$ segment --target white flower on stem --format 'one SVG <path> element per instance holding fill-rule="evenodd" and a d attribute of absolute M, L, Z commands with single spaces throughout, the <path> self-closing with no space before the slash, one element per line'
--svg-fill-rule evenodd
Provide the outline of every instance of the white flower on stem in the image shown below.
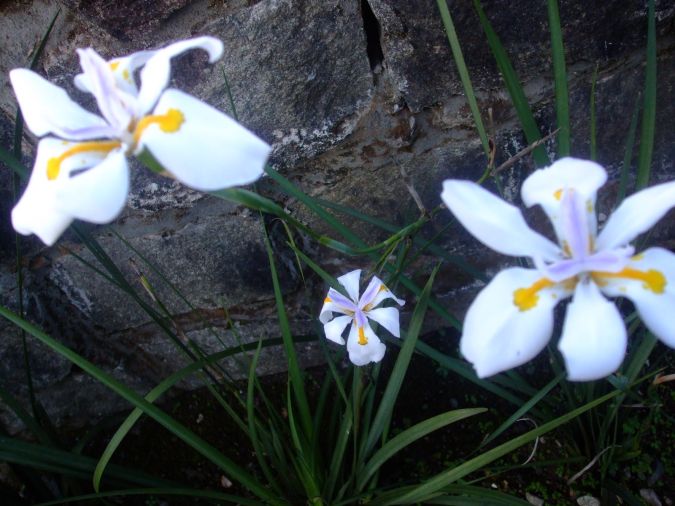
<path fill-rule="evenodd" d="M 557 244 L 529 228 L 519 210 L 470 181 L 445 180 L 442 195 L 443 201 L 464 227 L 488 247 L 506 255 L 531 257 L 536 269 L 514 267 L 502 270 L 479 294 L 466 314 L 460 346 L 462 354 L 472 363 L 480 377 L 486 377 L 522 364 L 536 356 L 549 341 L 553 328 L 553 308 L 561 300 L 571 296 L 558 347 L 564 358 L 569 379 L 583 381 L 601 378 L 612 373 L 621 365 L 626 351 L 627 335 L 623 320 L 615 305 L 605 298 L 622 296 L 632 300 L 646 327 L 668 346 L 675 347 L 675 321 L 670 313 L 675 307 L 675 255 L 663 248 L 653 247 L 636 256 L 629 242 L 650 228 L 675 205 L 675 182 L 653 186 L 626 198 L 611 216 L 598 235 L 595 210 L 596 192 L 607 180 L 605 169 L 593 162 L 565 157 L 544 169 L 537 170 L 525 180 L 520 193 L 526 206 L 540 205 L 551 220 L 557 237 Z"/>
<path fill-rule="evenodd" d="M 362 366 L 372 362 L 380 362 L 385 354 L 385 346 L 380 340 L 370 326 L 369 319 L 381 325 L 396 337 L 400 337 L 399 318 L 399 310 L 393 307 L 376 307 L 387 299 L 392 299 L 398 304 L 402 306 L 404 301 L 396 297 L 379 278 L 374 275 L 363 294 L 359 298 L 359 286 L 361 269 L 350 272 L 338 278 L 338 282 L 344 287 L 349 297 L 343 295 L 334 289 L 330 288 L 320 313 L 320 320 L 324 325 L 324 330 L 327 338 L 341 345 L 346 344 L 342 335 L 347 326 L 352 323 L 346 343 L 350 359 L 356 366 Z M 335 317 L 334 313 L 344 315 Z"/>
<path fill-rule="evenodd" d="M 138 52 L 128 56 L 106 61 L 91 48 L 78 50 L 83 73 L 75 77 L 76 87 L 94 96 L 102 116 L 88 112 L 70 99 L 66 92 L 28 69 L 13 69 L 10 78 L 27 126 L 38 137 L 53 133 L 39 142 L 35 164 L 26 191 L 12 212 L 14 229 L 23 234 L 35 233 L 48 245 L 52 245 L 74 218 L 104 224 L 115 218 L 125 205 L 129 184 L 126 155 L 140 155 L 157 163 L 178 180 L 195 189 L 209 191 L 253 182 L 261 176 L 271 147 L 228 116 L 195 98 L 176 89 L 165 89 L 169 82 L 171 58 L 189 49 L 200 48 L 207 51 L 211 64 L 223 54 L 223 42 L 211 37 L 199 37 L 177 42 L 159 50 Z M 135 74 L 140 68 L 140 87 L 136 84 Z"/>

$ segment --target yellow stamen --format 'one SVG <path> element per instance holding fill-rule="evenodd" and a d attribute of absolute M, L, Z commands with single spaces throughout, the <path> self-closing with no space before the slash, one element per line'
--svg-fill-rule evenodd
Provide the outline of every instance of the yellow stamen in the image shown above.
<path fill-rule="evenodd" d="M 560 201 L 562 197 L 563 189 L 559 189 L 555 191 L 553 195 L 556 200 Z"/>
<path fill-rule="evenodd" d="M 601 286 L 603 286 L 608 283 L 602 278 L 624 278 L 642 281 L 644 289 L 649 290 L 656 294 L 660 294 L 664 293 L 667 282 L 666 278 L 662 272 L 654 269 L 643 271 L 627 267 L 620 271 L 615 273 L 600 271 L 593 272 L 592 276 L 595 282 Z"/>
<path fill-rule="evenodd" d="M 55 180 L 59 174 L 62 162 L 69 157 L 79 153 L 88 152 L 98 152 L 107 153 L 121 146 L 121 143 L 117 141 L 93 141 L 91 142 L 84 142 L 76 144 L 71 148 L 65 151 L 58 156 L 50 158 L 47 162 L 47 178 L 50 180 Z"/>
<path fill-rule="evenodd" d="M 332 298 L 331 300 L 330 297 L 327 297 L 324 299 L 324 303 L 328 303 L 332 302 Z"/>
<path fill-rule="evenodd" d="M 363 346 L 368 344 L 368 340 L 365 335 L 364 328 L 359 326 L 358 331 L 358 344 Z"/>
<path fill-rule="evenodd" d="M 554 285 L 554 282 L 546 278 L 542 278 L 533 283 L 530 287 L 524 288 L 519 288 L 513 292 L 513 302 L 519 309 L 522 312 L 526 311 L 533 308 L 537 305 L 539 298 L 538 292 L 543 289 Z"/>
<path fill-rule="evenodd" d="M 165 114 L 159 115 L 149 115 L 140 119 L 136 125 L 133 133 L 134 143 L 137 144 L 144 130 L 153 124 L 158 124 L 163 133 L 173 133 L 178 131 L 185 120 L 184 114 L 177 109 L 171 108 Z"/>

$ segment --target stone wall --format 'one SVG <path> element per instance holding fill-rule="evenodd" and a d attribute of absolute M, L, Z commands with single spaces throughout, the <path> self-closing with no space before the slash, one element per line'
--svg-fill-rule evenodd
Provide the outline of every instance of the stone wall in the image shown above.
<path fill-rule="evenodd" d="M 311 195 L 337 202 L 401 225 L 420 215 L 401 174 L 406 173 L 428 209 L 438 204 L 442 179 L 449 177 L 478 179 L 486 164 L 434 0 L 163 0 L 154 2 L 142 0 L 22 0 L 0 4 L 0 141 L 10 146 L 16 105 L 7 75 L 11 68 L 26 66 L 52 18 L 60 13 L 36 70 L 93 108 L 72 86 L 72 76 L 79 71 L 75 48 L 91 46 L 108 58 L 206 33 L 223 39 L 226 49 L 223 61 L 211 66 L 202 52 L 194 51 L 176 59 L 171 84 L 231 113 L 222 73 L 227 75 L 240 121 L 274 145 L 273 165 Z M 141 290 L 129 250 L 121 236 L 159 268 L 193 304 L 189 308 L 146 267 L 141 267 L 176 316 L 174 323 L 208 350 L 218 350 L 218 338 L 229 342 L 279 336 L 259 215 L 249 210 L 191 190 L 134 165 L 128 208 L 111 227 L 89 227 L 132 284 Z M 73 234 L 66 234 L 54 248 L 44 248 L 36 238 L 22 238 L 25 307 L 31 320 L 131 386 L 144 392 L 186 361 L 165 336 L 127 295 L 105 282 L 77 258 L 93 259 Z M 568 67 L 574 155 L 589 157 L 589 104 L 593 71 L 598 70 L 596 94 L 599 161 L 609 168 L 615 188 L 628 126 L 644 80 L 647 15 L 646 1 L 560 0 Z M 546 9 L 544 2 L 484 0 L 483 6 L 511 56 L 544 135 L 555 129 L 550 48 Z M 526 147 L 517 120 L 470 1 L 448 1 L 485 120 L 491 108 L 498 164 Z M 58 423 L 81 424 L 125 405 L 62 359 L 31 341 L 31 359 L 38 396 Z M 675 6 L 668 0 L 657 1 L 658 63 L 658 109 L 653 171 L 655 181 L 672 178 L 675 149 Z M 314 332 L 323 285 L 310 277 L 304 282 L 284 245 L 284 231 L 271 220 L 292 326 L 299 335 Z M 17 309 L 14 238 L 9 221 L 12 197 L 9 170 L 0 164 L 0 280 L 2 304 Z M 25 394 L 20 335 L 14 327 L 0 320 L 0 381 L 16 394 Z M 436 284 L 441 302 L 460 316 L 478 287 L 447 265 Z M 481 268 L 495 268 L 509 260 L 483 250 L 456 225 L 442 239 L 449 252 L 467 255 Z M 309 242 L 306 250 L 335 275 L 363 265 L 363 259 L 344 257 Z M 257 187 L 320 232 L 329 230 L 295 200 L 284 196 L 272 182 L 263 179 Z M 502 174 L 506 196 L 519 203 L 518 183 L 533 167 L 527 158 Z M 268 372 L 283 369 L 279 354 L 268 354 L 263 365 Z M 27 167 L 31 165 L 36 139 L 27 134 L 23 145 Z M 667 221 L 658 229 L 654 239 L 667 245 L 672 235 Z M 349 223 L 372 241 L 384 235 L 365 226 Z M 442 213 L 426 233 L 431 235 L 448 221 L 449 215 Z M 303 354 L 309 363 L 318 359 L 309 349 Z M 21 427 L 5 415 L 12 431 Z M 599 202 L 606 211 L 610 199 Z"/>

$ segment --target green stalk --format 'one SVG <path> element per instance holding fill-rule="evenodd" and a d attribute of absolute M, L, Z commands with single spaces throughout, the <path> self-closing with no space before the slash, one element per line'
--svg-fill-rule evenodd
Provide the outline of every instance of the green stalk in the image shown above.
<path fill-rule="evenodd" d="M 647 56 L 644 90 L 644 99 L 642 125 L 636 182 L 636 189 L 639 190 L 648 185 L 653 154 L 656 114 L 656 94 L 657 78 L 656 45 L 655 10 L 654 0 L 649 0 L 648 15 Z"/>
<path fill-rule="evenodd" d="M 556 110 L 557 126 L 560 129 L 557 136 L 557 154 L 559 158 L 569 156 L 570 152 L 570 131 L 569 102 L 564 49 L 558 3 L 557 0 L 547 0 L 548 10 L 549 26 L 551 37 L 551 45 L 553 66 Z"/>

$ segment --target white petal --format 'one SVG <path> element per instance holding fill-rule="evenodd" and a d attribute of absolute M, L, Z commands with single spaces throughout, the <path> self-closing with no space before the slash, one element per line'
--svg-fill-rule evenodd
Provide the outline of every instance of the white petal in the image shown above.
<path fill-rule="evenodd" d="M 359 285 L 360 281 L 361 269 L 357 269 L 348 273 L 337 278 L 337 280 L 346 290 L 350 298 L 354 301 L 359 301 Z"/>
<path fill-rule="evenodd" d="M 80 140 L 104 137 L 109 135 L 112 131 L 109 125 L 100 117 L 87 111 L 71 100 L 65 91 L 61 88 L 52 84 L 37 74 L 27 69 L 15 69 L 10 72 L 10 78 L 26 124 L 35 135 L 40 136 L 51 133 L 67 139 Z"/>
<path fill-rule="evenodd" d="M 75 217 L 97 223 L 108 222 L 116 216 L 126 201 L 128 186 L 128 173 L 123 155 L 117 143 L 74 143 L 53 138 L 44 138 L 38 145 L 36 160 L 29 183 L 24 194 L 12 212 L 12 219 L 15 229 L 22 234 L 36 233 L 47 245 L 53 244 Z M 59 160 L 56 171 L 51 172 L 52 180 L 48 176 L 48 165 L 53 158 Z M 100 149 L 78 149 L 84 146 L 91 147 L 100 147 Z"/>
<path fill-rule="evenodd" d="M 401 306 L 405 304 L 405 301 L 396 297 L 382 281 L 377 276 L 373 276 L 368 286 L 362 295 L 358 305 L 363 309 L 367 306 L 372 308 L 377 306 L 386 299 L 393 299 L 397 304 Z"/>
<path fill-rule="evenodd" d="M 558 258 L 559 248 L 552 242 L 528 227 L 519 209 L 501 199 L 474 183 L 468 181 L 452 180 L 445 180 L 443 186 L 442 199 L 448 208 L 466 229 L 485 245 L 503 254 L 517 256 L 541 257 L 547 260 L 553 260 Z"/>
<path fill-rule="evenodd" d="M 393 335 L 396 337 L 400 337 L 399 317 L 399 312 L 396 308 L 390 307 L 378 308 L 370 310 L 366 314 L 368 318 L 373 320 L 381 325 Z"/>
<path fill-rule="evenodd" d="M 553 329 L 553 309 L 557 302 L 571 293 L 559 284 L 534 290 L 529 300 L 530 304 L 520 307 L 515 304 L 517 290 L 537 287 L 536 283 L 543 283 L 539 271 L 520 268 L 510 268 L 500 272 L 478 295 L 468 310 L 464 323 L 460 346 L 461 353 L 473 364 L 479 377 L 486 377 L 520 365 L 535 357 L 545 346 L 549 340 Z"/>
<path fill-rule="evenodd" d="M 588 381 L 602 378 L 616 371 L 621 364 L 625 355 L 627 342 L 626 331 L 622 318 L 615 305 L 604 298 L 595 283 L 591 281 L 577 283 L 573 300 L 568 306 L 561 338 L 558 347 L 564 358 L 569 380 L 576 381 Z"/>
<path fill-rule="evenodd" d="M 135 101 L 134 97 L 129 97 L 116 87 L 116 80 L 110 67 L 104 59 L 92 48 L 77 50 L 82 68 L 87 78 L 87 84 L 95 98 L 100 111 L 109 124 L 119 132 L 125 132 L 134 118 L 137 114 Z"/>
<path fill-rule="evenodd" d="M 223 45 L 221 41 L 213 37 L 204 36 L 191 39 L 179 41 L 157 51 L 146 63 L 141 72 L 141 89 L 139 95 L 139 101 L 142 115 L 151 110 L 169 82 L 170 72 L 170 60 L 175 56 L 190 49 L 201 48 L 208 52 L 210 64 L 214 62 L 222 56 L 223 50 Z"/>
<path fill-rule="evenodd" d="M 35 234 L 47 245 L 52 245 L 69 225 L 72 221 L 73 217 L 58 208 L 56 204 L 56 191 L 60 181 L 49 181 L 47 177 L 47 160 L 53 156 L 63 146 L 62 141 L 52 138 L 45 138 L 39 142 L 36 159 L 28 184 L 21 198 L 12 211 L 12 223 L 15 230 L 24 235 Z"/>
<path fill-rule="evenodd" d="M 98 224 L 111 222 L 118 215 L 126 204 L 129 185 L 129 173 L 124 153 L 118 150 L 109 154 L 102 162 L 86 171 L 70 177 L 69 183 L 61 188 L 57 196 L 57 203 L 58 207 L 76 218 Z"/>
<path fill-rule="evenodd" d="M 386 350 L 385 346 L 374 333 L 370 325 L 366 324 L 363 330 L 367 341 L 365 345 L 359 344 L 358 330 L 356 325 L 352 325 L 347 342 L 347 348 L 349 353 L 349 357 L 353 364 L 358 366 L 362 366 L 372 362 L 378 362 L 382 360 Z"/>
<path fill-rule="evenodd" d="M 353 318 L 349 316 L 339 316 L 328 322 L 324 324 L 324 329 L 326 338 L 341 345 L 345 345 L 345 340 L 343 339 L 342 334 L 347 325 L 353 321 Z"/>
<path fill-rule="evenodd" d="M 355 304 L 349 299 L 332 288 L 330 288 L 321 310 L 319 318 L 321 322 L 325 324 L 333 318 L 333 313 L 348 314 L 353 315 L 357 308 Z"/>
<path fill-rule="evenodd" d="M 591 234 L 595 235 L 597 228 L 595 206 L 597 190 L 606 182 L 607 174 L 603 167 L 596 163 L 591 161 L 567 157 L 554 162 L 551 166 L 534 171 L 524 182 L 521 189 L 521 195 L 524 203 L 529 207 L 539 203 L 550 219 L 559 239 L 564 239 L 560 222 L 561 217 L 560 208 L 562 197 L 562 192 L 567 189 L 573 189 L 585 204 L 588 212 L 587 218 Z"/>
<path fill-rule="evenodd" d="M 124 57 L 115 58 L 107 62 L 115 78 L 117 88 L 133 96 L 138 96 L 138 89 L 134 77 L 134 72 L 145 64 L 157 51 L 140 51 Z M 75 86 L 82 91 L 88 92 L 92 93 L 92 87 L 87 75 L 83 73 L 77 75 L 74 79 Z"/>
<path fill-rule="evenodd" d="M 644 323 L 651 332 L 670 347 L 675 348 L 675 320 L 672 313 L 675 308 L 675 255 L 669 251 L 662 248 L 650 248 L 632 258 L 625 271 L 612 275 L 596 276 L 596 281 L 600 284 L 602 292 L 610 296 L 624 296 L 630 299 L 635 305 Z"/>
<path fill-rule="evenodd" d="M 251 132 L 226 115 L 189 95 L 176 90 L 167 90 L 162 96 L 153 115 L 165 115 L 169 110 L 178 111 L 182 116 L 183 120 L 177 131 L 166 132 L 161 129 L 159 123 L 151 123 L 141 132 L 138 152 L 144 147 L 148 149 L 158 162 L 180 181 L 193 188 L 204 191 L 210 191 L 253 182 L 261 176 L 271 147 Z"/>
<path fill-rule="evenodd" d="M 670 210 L 675 204 L 675 181 L 650 187 L 627 197 L 610 217 L 597 239 L 597 249 L 609 249 L 627 244 L 640 234 L 648 230 Z"/>

